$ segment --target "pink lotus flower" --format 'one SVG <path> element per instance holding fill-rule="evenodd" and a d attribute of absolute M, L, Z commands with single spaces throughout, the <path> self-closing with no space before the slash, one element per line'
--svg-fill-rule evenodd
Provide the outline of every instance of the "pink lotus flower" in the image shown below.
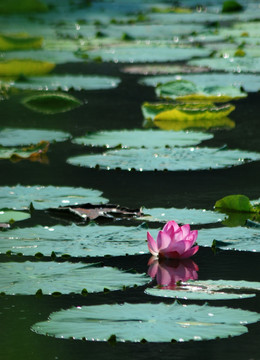
<path fill-rule="evenodd" d="M 200 246 L 193 246 L 197 238 L 198 234 L 197 230 L 190 231 L 190 227 L 188 224 L 180 227 L 178 225 L 175 221 L 169 221 L 158 234 L 156 242 L 148 231 L 147 233 L 148 247 L 152 255 L 162 257 L 178 259 L 183 259 L 188 258 L 194 255 L 198 250 Z"/>
<path fill-rule="evenodd" d="M 148 266 L 149 264 L 148 275 L 151 277 L 156 279 L 158 286 L 162 287 L 165 289 L 174 289 L 177 283 L 181 281 L 181 282 L 185 282 L 189 280 L 197 280 L 198 276 L 197 272 L 199 269 L 196 263 L 190 259 L 177 260 L 175 259 L 162 259 L 164 258 L 159 259 L 153 256 L 149 259 Z"/>

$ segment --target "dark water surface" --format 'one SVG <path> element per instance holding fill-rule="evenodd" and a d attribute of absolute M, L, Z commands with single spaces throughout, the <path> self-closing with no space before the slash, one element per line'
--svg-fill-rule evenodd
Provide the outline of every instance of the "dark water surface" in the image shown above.
<path fill-rule="evenodd" d="M 67 141 L 50 145 L 48 165 L 26 161 L 15 163 L 1 159 L 0 185 L 61 185 L 99 189 L 110 202 L 129 207 L 166 207 L 212 209 L 216 200 L 226 195 L 239 193 L 247 195 L 251 199 L 259 198 L 259 187 L 260 161 L 226 169 L 203 171 L 153 172 L 106 171 L 76 167 L 66 164 L 66 158 L 95 150 L 74 144 Z M 104 294 L 90 294 L 86 297 L 79 295 L 64 295 L 60 297 L 44 296 L 0 296 L 0 337 L 1 341 L 0 358 L 4 360 L 102 359 L 168 359 L 199 359 L 260 360 L 259 335 L 260 323 L 248 325 L 248 333 L 237 337 L 219 340 L 178 343 L 141 344 L 119 343 L 114 346 L 104 343 L 64 340 L 38 335 L 31 331 L 30 327 L 37 322 L 46 320 L 51 312 L 74 306 L 124 302 L 137 303 L 152 302 L 156 303 L 163 300 L 144 294 L 144 287 L 122 291 L 117 291 Z M 70 92 L 87 103 L 73 111 L 52 116 L 34 113 L 24 108 L 19 102 L 21 97 L 19 93 L 2 102 L 0 108 L 0 126 L 5 127 L 41 128 L 69 131 L 73 136 L 83 135 L 88 131 L 111 129 L 125 129 L 142 128 L 143 119 L 140 108 L 143 101 L 156 101 L 154 88 L 137 85 L 138 76 L 125 74 L 120 71 L 122 65 L 108 64 L 68 64 L 57 66 L 54 73 L 97 74 L 119 76 L 122 82 L 117 89 L 102 91 L 92 91 Z M 221 251 L 214 254 L 210 248 L 201 248 L 193 259 L 199 266 L 199 279 L 217 279 L 259 281 L 259 273 L 260 253 Z M 233 130 L 218 130 L 214 132 L 214 138 L 202 144 L 217 147 L 225 145 L 232 149 L 260 151 L 259 137 L 260 133 L 259 120 L 260 93 L 251 93 L 246 99 L 236 102 L 236 108 L 231 117 L 237 125 Z M 149 255 L 132 256 L 98 259 L 93 260 L 124 269 L 134 269 L 141 273 L 146 272 Z M 226 301 L 210 301 L 212 306 L 226 306 L 260 312 L 260 299 L 259 295 L 249 299 Z M 25 224 L 35 225 L 40 223 L 44 225 L 58 223 L 41 211 L 36 211 Z M 36 258 L 0 255 L 0 261 L 37 261 Z M 171 299 L 162 299 L 171 304 Z M 87 263 L 94 259 L 86 259 Z"/>

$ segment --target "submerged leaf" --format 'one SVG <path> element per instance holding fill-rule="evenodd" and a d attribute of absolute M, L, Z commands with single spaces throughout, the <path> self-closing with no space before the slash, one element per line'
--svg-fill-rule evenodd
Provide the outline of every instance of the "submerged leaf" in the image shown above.
<path fill-rule="evenodd" d="M 31 110 L 41 113 L 46 114 L 55 114 L 69 111 L 81 105 L 83 103 L 73 96 L 68 94 L 60 93 L 46 93 L 38 94 L 24 98 L 21 103 Z"/>
<path fill-rule="evenodd" d="M 111 337 L 111 333 L 120 342 L 130 341 L 133 342 L 140 342 L 144 339 L 149 342 L 162 342 L 198 340 L 206 340 L 213 339 L 218 337 L 223 338 L 231 336 L 237 336 L 247 332 L 247 328 L 241 324 L 246 324 L 258 321 L 260 317 L 258 313 L 237 309 L 232 309 L 225 307 L 213 307 L 205 304 L 204 306 L 192 305 L 183 305 L 176 302 L 168 305 L 163 303 L 155 304 L 131 304 L 127 303 L 123 304 L 85 306 L 73 308 L 52 313 L 47 321 L 36 323 L 32 328 L 36 333 L 63 338 L 85 339 L 91 341 L 108 341 Z"/>
<path fill-rule="evenodd" d="M 120 145 L 122 148 L 131 147 L 138 148 L 143 147 L 150 148 L 154 148 L 166 146 L 186 146 L 199 144 L 201 141 L 209 139 L 213 137 L 211 134 L 200 133 L 196 132 L 169 132 L 157 130 L 141 130 L 135 129 L 133 130 L 103 131 L 87 134 L 83 137 L 77 138 L 73 140 L 74 143 L 87 145 L 90 146 L 105 146 L 108 148 L 116 147 Z"/>
<path fill-rule="evenodd" d="M 18 34 L 16 34 L 10 35 L 0 34 L 0 51 L 22 50 L 33 49 L 38 49 L 42 47 L 43 42 L 43 38 L 41 37 L 35 37 L 22 33 Z"/>
<path fill-rule="evenodd" d="M 16 59 L 12 59 L 14 60 L 8 60 L 0 61 L 0 76 L 6 77 L 15 76 L 37 76 L 46 74 L 53 70 L 56 64 L 45 61 L 41 61 L 26 59 L 20 59 L 22 60 Z M 16 82 L 19 83 L 19 81 Z"/>
<path fill-rule="evenodd" d="M 241 165 L 249 161 L 260 160 L 260 154 L 256 153 L 237 150 L 229 150 L 203 147 L 203 148 L 196 147 L 190 148 L 176 148 L 144 149 L 129 149 L 111 150 L 101 154 L 88 154 L 69 158 L 67 161 L 70 165 L 84 166 L 92 168 L 99 168 L 108 170 L 115 169 L 146 171 L 157 170 L 162 171 L 166 169 L 170 171 L 187 170 L 193 170 L 215 168 L 217 169 L 232 166 Z"/>
<path fill-rule="evenodd" d="M 165 288 L 149 288 L 145 290 L 146 294 L 154 296 L 159 296 L 169 298 L 174 298 L 188 300 L 219 300 L 240 299 L 248 298 L 256 296 L 252 292 L 248 293 L 241 293 L 244 291 L 260 290 L 260 283 L 254 282 L 241 281 L 219 280 L 205 280 L 207 281 L 199 280 L 189 280 L 176 286 L 174 289 L 170 289 L 166 286 Z"/>
<path fill-rule="evenodd" d="M 38 289 L 42 289 L 42 294 L 51 294 L 54 292 L 59 292 L 63 294 L 68 294 L 72 292 L 81 293 L 82 289 L 86 289 L 90 292 L 99 292 L 103 291 L 104 287 L 110 290 L 116 290 L 123 289 L 124 286 L 145 285 L 150 279 L 143 274 L 138 274 L 128 273 L 112 267 L 99 267 L 94 264 L 75 263 L 41 262 L 31 262 L 27 261 L 23 263 L 11 262 L 0 264 L 0 270 L 2 275 L 0 281 L 0 291 L 10 295 L 34 295 Z"/>
<path fill-rule="evenodd" d="M 225 102 L 246 97 L 247 94 L 234 86 L 217 86 L 199 87 L 194 83 L 190 81 L 186 80 L 176 80 L 162 84 L 158 84 L 156 88 L 156 92 L 157 96 L 167 99 L 172 99 L 180 101 L 189 101 L 193 102 L 195 101 L 218 102 Z"/>
<path fill-rule="evenodd" d="M 0 199 L 2 208 L 25 209 L 29 209 L 32 202 L 35 209 L 45 209 L 49 207 L 74 205 L 87 201 L 94 203 L 104 203 L 108 201 L 107 199 L 101 196 L 103 192 L 96 190 L 79 187 L 68 187 L 46 186 L 36 185 L 38 186 L 24 186 L 19 185 L 12 187 L 6 186 L 0 187 Z"/>

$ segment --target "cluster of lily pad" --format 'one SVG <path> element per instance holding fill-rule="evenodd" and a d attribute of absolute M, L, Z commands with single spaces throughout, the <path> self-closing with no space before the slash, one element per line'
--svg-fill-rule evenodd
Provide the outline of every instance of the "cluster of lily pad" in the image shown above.
<path fill-rule="evenodd" d="M 253 2 L 244 10 L 232 2 L 217 13 L 214 8 L 178 7 L 160 6 L 137 2 L 132 5 L 140 14 L 134 18 L 128 15 L 128 7 L 123 4 L 96 2 L 90 6 L 87 20 L 78 18 L 81 14 L 79 4 L 74 1 L 73 10 L 65 0 L 64 7 L 70 10 L 71 22 L 55 22 L 55 10 L 50 16 L 56 27 L 51 26 L 46 15 L 49 9 L 42 2 L 34 0 L 23 2 L 12 1 L 0 6 L 0 14 L 28 11 L 43 11 L 36 16 L 43 21 L 42 30 L 48 37 L 43 38 L 32 24 L 31 35 L 19 33 L 27 21 L 23 17 L 16 23 L 18 34 L 0 34 L 0 48 L 3 54 L 0 66 L 1 86 L 22 91 L 29 90 L 34 93 L 24 97 L 21 103 L 28 109 L 47 116 L 85 105 L 75 97 L 67 93 L 70 89 L 81 90 L 111 89 L 119 85 L 120 78 L 76 75 L 63 76 L 53 73 L 56 64 L 65 62 L 112 61 L 116 63 L 133 63 L 187 60 L 196 57 L 185 69 L 189 71 L 199 71 L 206 66 L 205 78 L 210 84 L 201 85 L 200 78 L 196 81 L 195 74 L 181 74 L 181 78 L 150 79 L 156 86 L 156 95 L 164 100 L 158 104 L 146 103 L 141 107 L 146 121 L 159 129 L 101 131 L 72 139 L 72 143 L 95 148 L 97 153 L 68 158 L 68 164 L 107 169 L 176 171 L 218 168 L 243 164 L 248 161 L 259 160 L 260 154 L 246 151 L 200 147 L 201 142 L 212 139 L 212 133 L 186 131 L 190 129 L 234 128 L 235 123 L 227 117 L 236 107 L 225 102 L 244 98 L 248 95 L 236 83 L 219 87 L 220 77 L 216 75 L 215 84 L 207 67 L 223 69 L 227 64 L 238 71 L 254 71 L 259 61 L 246 36 L 247 28 L 241 29 L 237 23 L 232 30 L 235 43 L 245 38 L 245 43 L 234 49 L 235 61 L 226 61 L 230 57 L 225 50 L 212 48 L 211 40 L 217 37 L 227 44 L 224 29 L 211 31 L 204 26 L 205 13 L 213 21 L 241 19 L 254 19 L 257 13 Z M 197 300 L 238 299 L 256 296 L 253 292 L 259 291 L 259 283 L 237 281 L 197 281 L 198 265 L 188 260 L 165 263 L 159 259 L 150 259 L 148 274 L 140 274 L 100 265 L 95 261 L 95 257 L 147 254 L 148 250 L 145 240 L 147 229 L 141 222 L 163 224 L 170 220 L 197 225 L 222 222 L 230 227 L 241 213 L 251 224 L 245 235 L 244 227 L 229 228 L 217 227 L 199 230 L 198 245 L 224 249 L 260 251 L 258 241 L 259 205 L 249 203 L 249 199 L 241 195 L 222 199 L 216 202 L 214 211 L 191 209 L 160 208 L 132 210 L 109 204 L 99 191 L 92 189 L 32 186 L 0 187 L 1 208 L 0 213 L 0 253 L 15 256 L 36 256 L 38 261 L 9 261 L 0 264 L 1 273 L 0 292 L 10 295 L 58 295 L 75 293 L 85 295 L 89 292 L 104 292 L 145 285 L 145 295 Z M 31 329 L 37 333 L 65 338 L 102 341 L 160 342 L 202 340 L 239 335 L 248 331 L 245 325 L 260 320 L 259 314 L 244 310 L 207 306 L 174 304 L 137 304 L 81 306 L 51 314 L 50 320 L 35 324 Z M 0 157 L 15 160 L 26 158 L 43 161 L 50 142 L 71 140 L 71 134 L 65 132 L 6 128 L 1 130 L 1 142 Z M 15 221 L 28 221 L 35 211 L 64 221 L 67 225 L 16 227 Z M 92 221 L 104 218 L 118 221 L 121 217 L 135 221 L 138 226 L 102 225 Z M 165 65 L 156 68 L 152 65 L 148 71 L 176 72 L 176 68 Z M 119 5 L 120 23 L 111 17 L 114 5 Z M 172 15 L 175 20 L 181 18 L 184 24 L 172 25 Z M 93 257 L 93 264 L 81 262 L 87 256 Z M 72 256 L 79 259 L 74 262 L 64 261 Z M 151 277 L 156 279 L 158 285 L 150 284 Z M 130 73 L 134 68 L 128 67 L 122 70 Z M 196 19 L 196 24 L 187 25 L 191 19 Z M 252 91 L 260 90 L 258 83 Z M 144 85 L 150 78 L 141 79 Z M 140 67 L 133 71 L 147 71 Z M 9 28 L 3 18 L 3 27 Z M 247 77 L 242 83 L 250 83 Z M 239 217 L 239 225 L 245 225 Z M 48 261 L 40 261 L 45 256 Z"/>

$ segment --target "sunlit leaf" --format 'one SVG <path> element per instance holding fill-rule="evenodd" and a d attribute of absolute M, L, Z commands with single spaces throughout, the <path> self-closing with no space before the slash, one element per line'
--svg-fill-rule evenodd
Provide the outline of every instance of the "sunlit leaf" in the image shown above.
<path fill-rule="evenodd" d="M 195 120 L 197 119 L 192 120 L 190 119 L 185 121 L 171 120 L 160 120 L 148 121 L 144 123 L 144 127 L 157 127 L 163 130 L 173 130 L 175 131 L 195 129 L 201 130 L 202 129 L 208 130 L 209 129 L 231 129 L 235 127 L 235 122 L 227 117 L 217 118 L 207 119 Z"/>
<path fill-rule="evenodd" d="M 43 140 L 50 142 L 55 142 L 66 141 L 70 136 L 71 134 L 61 131 L 38 129 L 2 128 L 0 131 L 0 145 L 5 146 L 21 146 L 25 145 L 36 144 Z"/>
<path fill-rule="evenodd" d="M 247 196 L 243 195 L 229 195 L 217 201 L 216 202 L 214 207 L 219 210 L 235 211 L 242 212 L 255 212 L 255 210 L 251 204 L 249 199 Z"/>
<path fill-rule="evenodd" d="M 210 229 L 203 229 L 199 231 L 198 245 L 207 246 L 212 246 L 213 241 L 215 241 L 215 246 L 224 250 L 238 250 L 245 251 L 260 252 L 260 248 L 259 235 L 260 235 L 259 228 L 235 227 L 220 227 L 222 228 Z"/>
<path fill-rule="evenodd" d="M 25 159 L 27 159 L 31 161 L 37 161 L 45 163 L 47 161 L 46 157 L 45 157 L 49 147 L 49 142 L 47 141 L 40 141 L 40 142 L 34 145 L 28 146 L 29 147 L 20 148 L 0 147 L 0 159 L 9 159 L 15 162 Z"/>
<path fill-rule="evenodd" d="M 103 131 L 95 133 L 89 133 L 82 137 L 74 139 L 73 140 L 74 143 L 87 145 L 90 146 L 105 146 L 108 148 L 115 147 L 119 145 L 124 148 L 127 147 L 133 147 L 138 148 L 143 147 L 150 148 L 154 148 L 166 146 L 183 146 L 196 145 L 203 141 L 212 138 L 212 135 L 203 133 L 196 132 L 181 132 L 177 133 L 173 132 L 168 132 L 157 130 L 141 130 L 135 129 L 133 130 Z"/>
<path fill-rule="evenodd" d="M 192 305 L 185 306 L 176 302 L 168 305 L 163 303 L 155 304 L 127 304 L 100 305 L 76 307 L 50 314 L 49 320 L 35 324 L 32 328 L 36 333 L 53 336 L 60 338 L 70 338 L 103 341 L 109 341 L 109 338 L 113 335 L 115 341 L 123 341 L 140 342 L 144 339 L 149 342 L 161 342 L 199 340 L 206 340 L 213 339 L 217 337 L 223 338 L 231 336 L 237 336 L 247 332 L 247 328 L 241 324 L 246 324 L 258 321 L 260 317 L 258 313 L 237 309 L 233 309 L 225 307 L 213 307 L 206 304 L 204 306 Z"/>
<path fill-rule="evenodd" d="M 67 91 L 71 89 L 78 90 L 92 90 L 111 89 L 117 87 L 120 82 L 120 79 L 115 77 L 98 76 L 90 75 L 54 75 L 52 76 L 45 76 L 31 77 L 28 79 L 16 81 L 13 84 L 14 87 L 22 89 L 41 90 L 51 90 L 53 91 L 58 90 Z M 0 69 L 1 71 L 1 64 Z"/>
<path fill-rule="evenodd" d="M 43 43 L 43 38 L 41 37 L 30 36 L 26 34 L 22 33 L 18 34 L 14 34 L 10 35 L 0 34 L 0 50 L 3 51 L 17 50 L 28 49 L 38 49 L 42 47 Z"/>
<path fill-rule="evenodd" d="M 14 59 L 12 60 L 0 61 L 0 76 L 6 77 L 15 76 L 34 76 L 43 75 L 53 70 L 55 66 L 55 64 L 45 61 L 29 60 L 31 59 L 25 60 Z M 20 78 L 21 82 L 23 81 Z M 16 82 L 19 83 L 19 81 Z"/>
<path fill-rule="evenodd" d="M 227 58 L 211 58 L 191 60 L 188 65 L 195 66 L 200 66 L 204 67 L 207 66 L 211 69 L 216 70 L 221 70 L 227 72 L 238 73 L 242 72 L 255 73 L 259 73 L 260 65 L 260 57 L 257 58 L 253 57 L 231 57 Z"/>
<path fill-rule="evenodd" d="M 0 223 L 6 223 L 25 220 L 29 218 L 30 218 L 30 214 L 28 213 L 17 211 L 0 210 Z"/>
<path fill-rule="evenodd" d="M 47 186 L 24 186 L 18 185 L 12 187 L 6 186 L 0 187 L 0 199 L 2 208 L 27 209 L 30 207 L 31 202 L 36 209 L 45 209 L 49 207 L 56 207 L 60 205 L 74 205 L 80 203 L 86 202 L 86 201 L 94 203 L 104 203 L 109 201 L 100 195 L 102 195 L 101 191 L 86 188 Z"/>
<path fill-rule="evenodd" d="M 67 161 L 70 165 L 84 166 L 92 168 L 129 170 L 134 169 L 139 171 L 164 170 L 174 171 L 183 170 L 193 170 L 215 168 L 217 169 L 232 166 L 241 165 L 246 162 L 260 159 L 260 154 L 256 153 L 237 150 L 231 150 L 212 148 L 201 148 L 197 147 L 191 148 L 179 148 L 142 149 L 129 149 L 111 150 L 101 154 L 88 154 L 69 158 Z"/>
<path fill-rule="evenodd" d="M 44 294 L 51 294 L 54 292 L 59 292 L 63 294 L 68 294 L 73 292 L 77 293 L 81 293 L 84 288 L 89 292 L 101 292 L 106 288 L 110 290 L 116 290 L 123 289 L 124 286 L 145 285 L 150 279 L 143 274 L 134 274 L 121 271 L 116 268 L 106 267 L 98 267 L 93 264 L 76 263 L 40 262 L 31 262 L 27 261 L 23 263 L 9 262 L 0 264 L 1 275 L 0 284 L 0 291 L 10 295 L 22 294 L 23 295 L 34 295 L 40 288 Z"/>
<path fill-rule="evenodd" d="M 77 257 L 93 256 L 91 257 L 108 255 L 115 256 L 121 256 L 127 254 L 131 255 L 138 254 L 148 253 L 148 249 L 146 239 L 147 229 L 140 226 L 134 226 L 130 227 L 122 226 L 104 226 L 92 224 L 85 226 L 78 226 L 73 224 L 69 226 L 64 226 L 58 225 L 50 227 L 46 226 L 40 226 L 28 228 L 16 229 L 11 229 L 7 232 L 0 232 L 0 253 L 5 253 L 10 250 L 13 254 L 21 253 L 27 256 L 33 255 L 39 252 L 46 256 L 50 256 L 54 252 L 58 257 L 65 253 Z"/>
<path fill-rule="evenodd" d="M 24 98 L 21 103 L 31 110 L 41 113 L 46 114 L 54 114 L 69 111 L 81 105 L 83 103 L 73 96 L 68 94 L 62 93 L 48 93 L 38 94 Z"/>
<path fill-rule="evenodd" d="M 149 288 L 145 290 L 145 293 L 149 295 L 156 296 L 182 299 L 187 300 L 219 300 L 240 299 L 247 298 L 256 296 L 252 292 L 248 293 L 242 293 L 245 291 L 260 290 L 260 283 L 254 282 L 241 281 L 219 280 L 208 280 L 204 281 L 200 280 L 196 280 L 194 281 L 190 280 L 176 286 L 175 289 L 153 288 Z"/>
<path fill-rule="evenodd" d="M 183 101 L 197 101 L 220 102 L 225 102 L 246 97 L 248 95 L 236 87 L 232 86 L 212 86 L 204 87 L 198 86 L 194 83 L 190 81 L 186 80 L 176 80 L 162 84 L 158 84 L 156 88 L 156 95 L 162 98 Z"/>

